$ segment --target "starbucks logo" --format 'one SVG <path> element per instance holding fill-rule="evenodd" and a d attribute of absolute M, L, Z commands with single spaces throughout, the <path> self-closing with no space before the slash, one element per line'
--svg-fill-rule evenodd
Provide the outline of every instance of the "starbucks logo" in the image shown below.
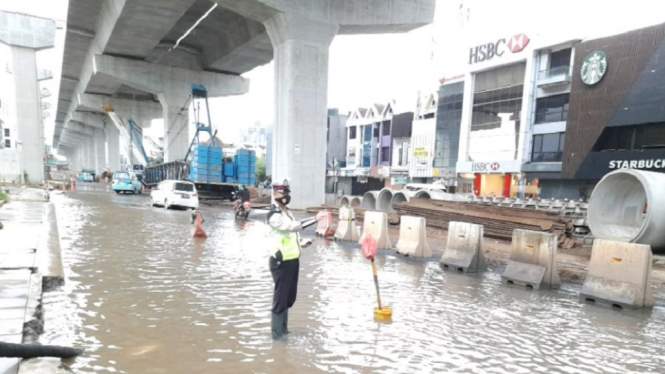
<path fill-rule="evenodd" d="M 607 70 L 608 65 L 606 55 L 602 52 L 596 51 L 587 56 L 585 59 L 581 69 L 581 78 L 584 83 L 588 85 L 593 85 L 597 83 L 602 79 L 605 74 Z"/>

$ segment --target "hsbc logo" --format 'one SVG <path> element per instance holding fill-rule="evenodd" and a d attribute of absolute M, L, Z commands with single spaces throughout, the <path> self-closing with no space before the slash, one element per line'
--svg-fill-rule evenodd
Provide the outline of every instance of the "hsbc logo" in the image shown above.
<path fill-rule="evenodd" d="M 505 38 L 489 43 L 474 47 L 470 49 L 469 64 L 472 64 L 490 60 L 496 56 L 500 57 L 507 51 L 513 53 L 518 53 L 525 49 L 528 44 L 529 44 L 530 40 L 526 35 L 522 33 L 507 39 Z"/>
<path fill-rule="evenodd" d="M 493 163 L 487 162 L 485 163 L 479 162 L 475 163 L 472 163 L 471 170 L 474 172 L 498 172 L 501 168 L 501 164 L 497 162 L 491 162 Z"/>

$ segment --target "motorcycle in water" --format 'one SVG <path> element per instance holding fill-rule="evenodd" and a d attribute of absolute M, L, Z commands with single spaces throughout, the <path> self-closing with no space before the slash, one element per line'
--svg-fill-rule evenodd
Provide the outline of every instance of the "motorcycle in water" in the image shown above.
<path fill-rule="evenodd" d="M 236 204 L 235 217 L 236 219 L 241 218 L 245 218 L 243 219 L 247 220 L 251 210 L 251 205 L 250 201 L 247 201 L 243 202 L 237 201 Z"/>

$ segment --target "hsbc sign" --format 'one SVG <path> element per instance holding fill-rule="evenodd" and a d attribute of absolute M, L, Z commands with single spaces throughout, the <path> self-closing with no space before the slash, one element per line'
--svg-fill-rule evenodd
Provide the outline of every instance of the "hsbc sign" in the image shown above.
<path fill-rule="evenodd" d="M 491 174 L 496 173 L 520 173 L 522 162 L 510 160 L 511 161 L 501 161 L 479 162 L 458 162 L 456 165 L 456 173 L 487 173 Z"/>
<path fill-rule="evenodd" d="M 491 163 L 487 162 L 488 163 L 472 163 L 472 171 L 475 172 L 495 172 L 499 171 L 501 167 L 500 163 L 496 162 Z"/>
<path fill-rule="evenodd" d="M 518 34 L 509 38 L 503 38 L 493 42 L 470 48 L 469 60 L 469 64 L 472 64 L 490 60 L 495 57 L 502 57 L 506 52 L 515 53 L 522 52 L 531 40 L 524 33 Z"/>

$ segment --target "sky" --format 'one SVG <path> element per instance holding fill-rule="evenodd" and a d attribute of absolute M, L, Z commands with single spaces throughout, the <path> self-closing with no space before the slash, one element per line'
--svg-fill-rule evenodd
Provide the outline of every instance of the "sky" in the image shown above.
<path fill-rule="evenodd" d="M 634 0 L 617 3 L 599 0 L 577 1 L 569 0 L 545 1 L 523 0 L 437 0 L 433 24 L 404 34 L 337 36 L 331 44 L 329 58 L 328 108 L 339 108 L 341 113 L 394 99 L 397 112 L 414 110 L 419 92 L 423 95 L 437 90 L 439 77 L 456 75 L 464 71 L 469 47 L 503 36 L 526 32 L 531 38 L 561 36 L 584 39 L 597 38 L 663 22 L 664 2 L 656 0 Z M 224 141 L 234 141 L 238 136 L 241 128 L 260 122 L 265 125 L 272 124 L 274 116 L 274 65 L 270 63 L 242 75 L 251 81 L 248 95 L 211 99 L 213 124 L 219 129 Z M 66 21 L 67 0 L 0 0 L 0 10 L 14 11 Z M 64 30 L 59 30 L 56 48 L 38 53 L 39 68 L 53 70 L 55 79 L 46 83 L 53 94 L 51 114 L 46 123 L 46 135 L 52 135 L 62 57 Z M 146 134 L 156 137 L 162 132 L 161 120 L 155 120 Z"/>

